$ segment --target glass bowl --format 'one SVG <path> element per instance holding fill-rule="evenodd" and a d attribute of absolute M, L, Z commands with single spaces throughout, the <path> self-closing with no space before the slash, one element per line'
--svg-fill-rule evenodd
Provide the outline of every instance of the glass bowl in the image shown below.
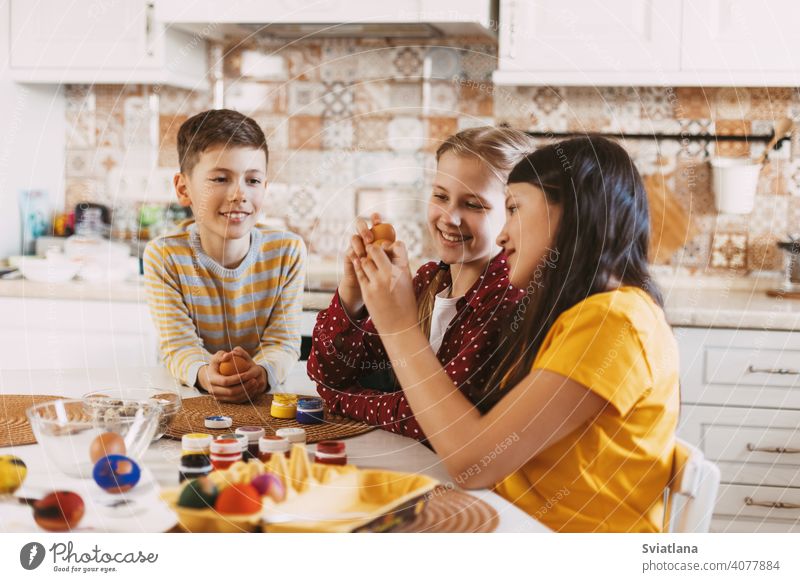
<path fill-rule="evenodd" d="M 91 445 L 97 436 L 106 432 L 114 432 L 123 437 L 126 447 L 126 455 L 138 462 L 154 438 L 164 408 L 156 402 L 143 402 L 128 411 L 128 415 L 116 415 L 98 410 L 82 399 L 49 401 L 29 408 L 26 412 L 37 441 L 42 447 L 48 460 L 68 476 L 91 479 L 94 465 L 90 456 Z"/>
<path fill-rule="evenodd" d="M 137 405 L 144 402 L 154 402 L 160 404 L 163 409 L 153 441 L 160 439 L 164 434 L 181 408 L 182 402 L 180 394 L 172 391 L 148 388 L 122 388 L 118 389 L 100 390 L 85 394 L 82 398 L 99 414 L 114 414 L 127 415 L 129 410 L 135 410 Z"/>

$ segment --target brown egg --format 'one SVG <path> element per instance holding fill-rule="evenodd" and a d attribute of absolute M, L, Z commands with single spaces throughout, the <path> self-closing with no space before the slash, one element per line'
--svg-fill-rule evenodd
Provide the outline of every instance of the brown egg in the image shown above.
<path fill-rule="evenodd" d="M 77 527 L 85 512 L 84 501 L 77 493 L 66 491 L 56 491 L 35 502 L 33 506 L 34 520 L 39 526 L 48 531 L 58 532 L 69 531 Z"/>
<path fill-rule="evenodd" d="M 394 228 L 391 224 L 385 223 L 380 223 L 375 225 L 370 229 L 375 239 L 373 244 L 379 244 L 385 241 L 389 243 L 394 243 L 396 239 L 396 233 Z"/>
<path fill-rule="evenodd" d="M 233 355 L 231 360 L 228 360 L 220 363 L 219 367 L 220 375 L 229 376 L 236 374 L 241 374 L 249 368 L 249 361 L 237 355 Z"/>
<path fill-rule="evenodd" d="M 109 455 L 126 455 L 126 446 L 124 440 L 119 434 L 111 432 L 107 432 L 99 435 L 93 440 L 90 446 L 90 456 L 92 463 L 96 463 L 101 459 Z"/>

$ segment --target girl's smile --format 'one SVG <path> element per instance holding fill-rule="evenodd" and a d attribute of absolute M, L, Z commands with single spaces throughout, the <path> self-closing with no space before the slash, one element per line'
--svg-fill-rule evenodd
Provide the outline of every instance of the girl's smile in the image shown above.
<path fill-rule="evenodd" d="M 494 241 L 495 235 L 501 227 L 503 218 L 504 185 L 501 179 L 488 169 L 486 163 L 476 156 L 445 152 L 439 159 L 431 197 L 428 207 L 428 219 L 429 231 L 439 258 L 450 265 L 485 262 L 499 251 Z"/>

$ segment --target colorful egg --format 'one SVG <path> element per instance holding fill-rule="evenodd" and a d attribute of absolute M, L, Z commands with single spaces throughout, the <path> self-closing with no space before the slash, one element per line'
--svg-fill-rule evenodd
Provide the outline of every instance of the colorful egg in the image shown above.
<path fill-rule="evenodd" d="M 67 491 L 56 491 L 35 502 L 33 506 L 34 519 L 39 526 L 48 531 L 61 532 L 71 530 L 77 527 L 85 512 L 85 506 L 83 500 L 78 494 Z"/>
<path fill-rule="evenodd" d="M 26 478 L 27 472 L 27 468 L 24 462 L 18 457 L 11 455 L 0 455 L 0 494 L 12 494 L 19 488 Z"/>
<path fill-rule="evenodd" d="M 183 489 L 179 497 L 178 505 L 182 507 L 198 509 L 213 508 L 218 496 L 218 490 L 215 484 L 209 479 L 205 477 L 190 480 Z"/>
<path fill-rule="evenodd" d="M 141 475 L 141 471 L 138 465 L 134 460 L 122 455 L 110 455 L 99 460 L 93 469 L 93 477 L 95 481 L 101 488 L 110 493 L 121 493 L 131 489 L 139 482 Z"/>
<path fill-rule="evenodd" d="M 126 446 L 123 437 L 116 433 L 112 432 L 106 432 L 97 436 L 92 442 L 90 446 L 90 456 L 92 463 L 96 463 L 105 456 L 112 455 L 126 455 Z"/>
<path fill-rule="evenodd" d="M 262 508 L 262 503 L 260 494 L 252 485 L 246 484 L 234 484 L 224 489 L 220 492 L 215 505 L 215 509 L 220 513 L 225 514 L 238 514 L 240 515 L 258 513 Z"/>
<path fill-rule="evenodd" d="M 250 362 L 241 356 L 233 355 L 231 359 L 220 363 L 218 368 L 221 375 L 225 376 L 229 376 L 242 373 L 246 371 L 250 368 Z"/>
<path fill-rule="evenodd" d="M 283 483 L 281 479 L 273 473 L 268 472 L 257 476 L 251 481 L 251 485 L 258 491 L 261 496 L 268 496 L 274 501 L 278 503 L 283 501 L 286 496 L 286 491 Z"/>
<path fill-rule="evenodd" d="M 374 238 L 374 244 L 380 244 L 384 242 L 390 243 L 394 243 L 396 239 L 396 233 L 394 228 L 391 224 L 385 223 L 379 223 L 370 228 Z"/>

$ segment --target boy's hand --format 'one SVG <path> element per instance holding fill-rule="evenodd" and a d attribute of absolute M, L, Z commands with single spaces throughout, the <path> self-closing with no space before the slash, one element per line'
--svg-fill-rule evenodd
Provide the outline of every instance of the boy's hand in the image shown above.
<path fill-rule="evenodd" d="M 222 402 L 238 403 L 247 402 L 257 395 L 266 391 L 268 382 L 266 371 L 262 366 L 255 364 L 249 354 L 242 348 L 238 346 L 230 352 L 219 351 L 213 355 L 209 364 L 199 369 L 198 380 L 202 388 L 211 394 L 218 400 Z M 247 361 L 249 365 L 241 373 L 226 376 L 219 373 L 219 363 L 232 359 L 233 353 Z"/>
<path fill-rule="evenodd" d="M 353 260 L 367 257 L 366 246 L 373 242 L 373 236 L 367 223 L 363 219 L 357 218 L 356 223 L 357 234 L 351 236 L 351 243 L 346 254 L 343 269 L 343 277 L 338 288 L 340 301 L 346 312 L 352 317 L 361 318 L 363 314 L 364 303 L 360 287 L 353 266 Z M 373 212 L 371 219 L 373 225 L 381 223 L 381 215 Z"/>

